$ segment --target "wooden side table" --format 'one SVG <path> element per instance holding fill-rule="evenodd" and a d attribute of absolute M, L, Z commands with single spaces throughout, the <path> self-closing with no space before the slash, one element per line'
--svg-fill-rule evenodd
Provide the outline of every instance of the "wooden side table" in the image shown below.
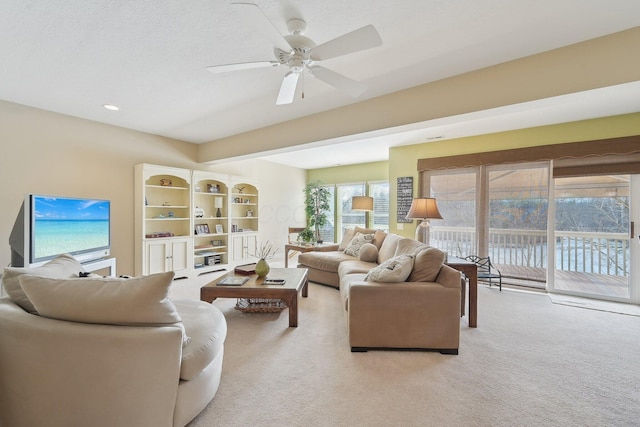
<path fill-rule="evenodd" d="M 476 328 L 477 326 L 477 266 L 475 263 L 462 259 L 453 257 L 449 257 L 445 263 L 447 265 L 465 274 L 469 280 L 469 299 L 468 321 L 469 327 Z"/>
<path fill-rule="evenodd" d="M 285 245 L 285 268 L 288 268 L 288 254 L 290 250 L 298 251 L 303 253 L 307 252 L 318 251 L 322 252 L 329 251 L 334 251 L 338 249 L 339 245 L 334 243 L 326 244 L 308 244 L 308 245 L 297 243 L 290 243 Z"/>

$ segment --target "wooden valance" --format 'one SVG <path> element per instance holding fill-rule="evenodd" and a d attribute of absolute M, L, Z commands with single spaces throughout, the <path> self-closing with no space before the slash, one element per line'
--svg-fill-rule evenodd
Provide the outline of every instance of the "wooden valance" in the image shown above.
<path fill-rule="evenodd" d="M 640 135 L 634 136 L 531 147 L 445 157 L 422 159 L 418 159 L 418 172 L 424 172 L 446 169 L 528 162 L 546 161 L 554 160 L 554 177 L 567 176 L 640 173 Z"/>

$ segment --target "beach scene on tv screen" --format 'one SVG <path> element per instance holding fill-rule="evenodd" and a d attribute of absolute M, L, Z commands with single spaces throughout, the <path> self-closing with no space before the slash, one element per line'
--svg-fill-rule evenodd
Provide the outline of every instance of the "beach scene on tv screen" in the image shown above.
<path fill-rule="evenodd" d="M 97 248 L 104 248 L 109 246 L 109 201 L 101 200 L 73 199 L 63 198 L 37 197 L 34 202 L 35 214 L 35 230 L 33 231 L 35 258 L 48 257 L 63 253 L 72 253 Z"/>

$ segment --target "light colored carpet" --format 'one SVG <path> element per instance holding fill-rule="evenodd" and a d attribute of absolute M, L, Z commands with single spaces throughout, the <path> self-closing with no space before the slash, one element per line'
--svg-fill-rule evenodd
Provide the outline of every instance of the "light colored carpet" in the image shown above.
<path fill-rule="evenodd" d="M 558 294 L 549 294 L 550 300 L 555 304 L 560 304 L 589 309 L 629 315 L 634 316 L 640 316 L 640 306 L 599 300 Z"/>
<path fill-rule="evenodd" d="M 466 317 L 461 320 L 460 354 L 456 356 L 428 352 L 378 351 L 350 353 L 338 290 L 311 283 L 309 297 L 299 299 L 299 328 L 289 328 L 287 311 L 277 314 L 246 314 L 234 310 L 235 300 L 225 299 L 214 302 L 225 314 L 229 326 L 220 390 L 207 408 L 191 423 L 189 427 L 232 426 L 534 426 L 636 426 L 640 424 L 640 318 L 631 316 L 554 304 L 545 295 L 479 287 L 478 329 L 468 328 Z"/>

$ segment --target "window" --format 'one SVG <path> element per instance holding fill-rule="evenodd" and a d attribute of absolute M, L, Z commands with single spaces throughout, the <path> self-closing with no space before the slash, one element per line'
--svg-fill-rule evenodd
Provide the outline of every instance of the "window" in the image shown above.
<path fill-rule="evenodd" d="M 358 183 L 356 184 L 340 184 L 336 186 L 337 192 L 337 209 L 336 213 L 337 225 L 337 241 L 341 241 L 343 230 L 346 228 L 353 228 L 357 226 L 362 227 L 366 227 L 366 216 L 364 211 L 352 211 L 351 206 L 353 196 L 361 196 L 365 195 L 365 183 Z"/>
<path fill-rule="evenodd" d="M 339 184 L 335 186 L 327 186 L 331 191 L 332 197 L 331 210 L 328 214 L 331 222 L 320 231 L 324 241 L 341 241 L 344 229 L 358 227 L 379 229 L 389 231 L 389 181 L 377 181 L 368 183 L 363 182 L 359 183 Z M 352 210 L 352 197 L 368 195 L 374 199 L 374 210 L 370 212 Z"/>
<path fill-rule="evenodd" d="M 389 182 L 371 182 L 369 185 L 368 195 L 374 198 L 374 210 L 370 214 L 369 228 L 379 229 L 387 231 L 389 230 Z"/>
<path fill-rule="evenodd" d="M 330 194 L 329 199 L 329 204 L 330 208 L 326 215 L 328 220 L 326 224 L 320 228 L 320 235 L 322 240 L 326 242 L 333 242 L 335 234 L 335 190 L 334 186 L 331 185 L 327 186 L 321 186 L 328 190 Z"/>

